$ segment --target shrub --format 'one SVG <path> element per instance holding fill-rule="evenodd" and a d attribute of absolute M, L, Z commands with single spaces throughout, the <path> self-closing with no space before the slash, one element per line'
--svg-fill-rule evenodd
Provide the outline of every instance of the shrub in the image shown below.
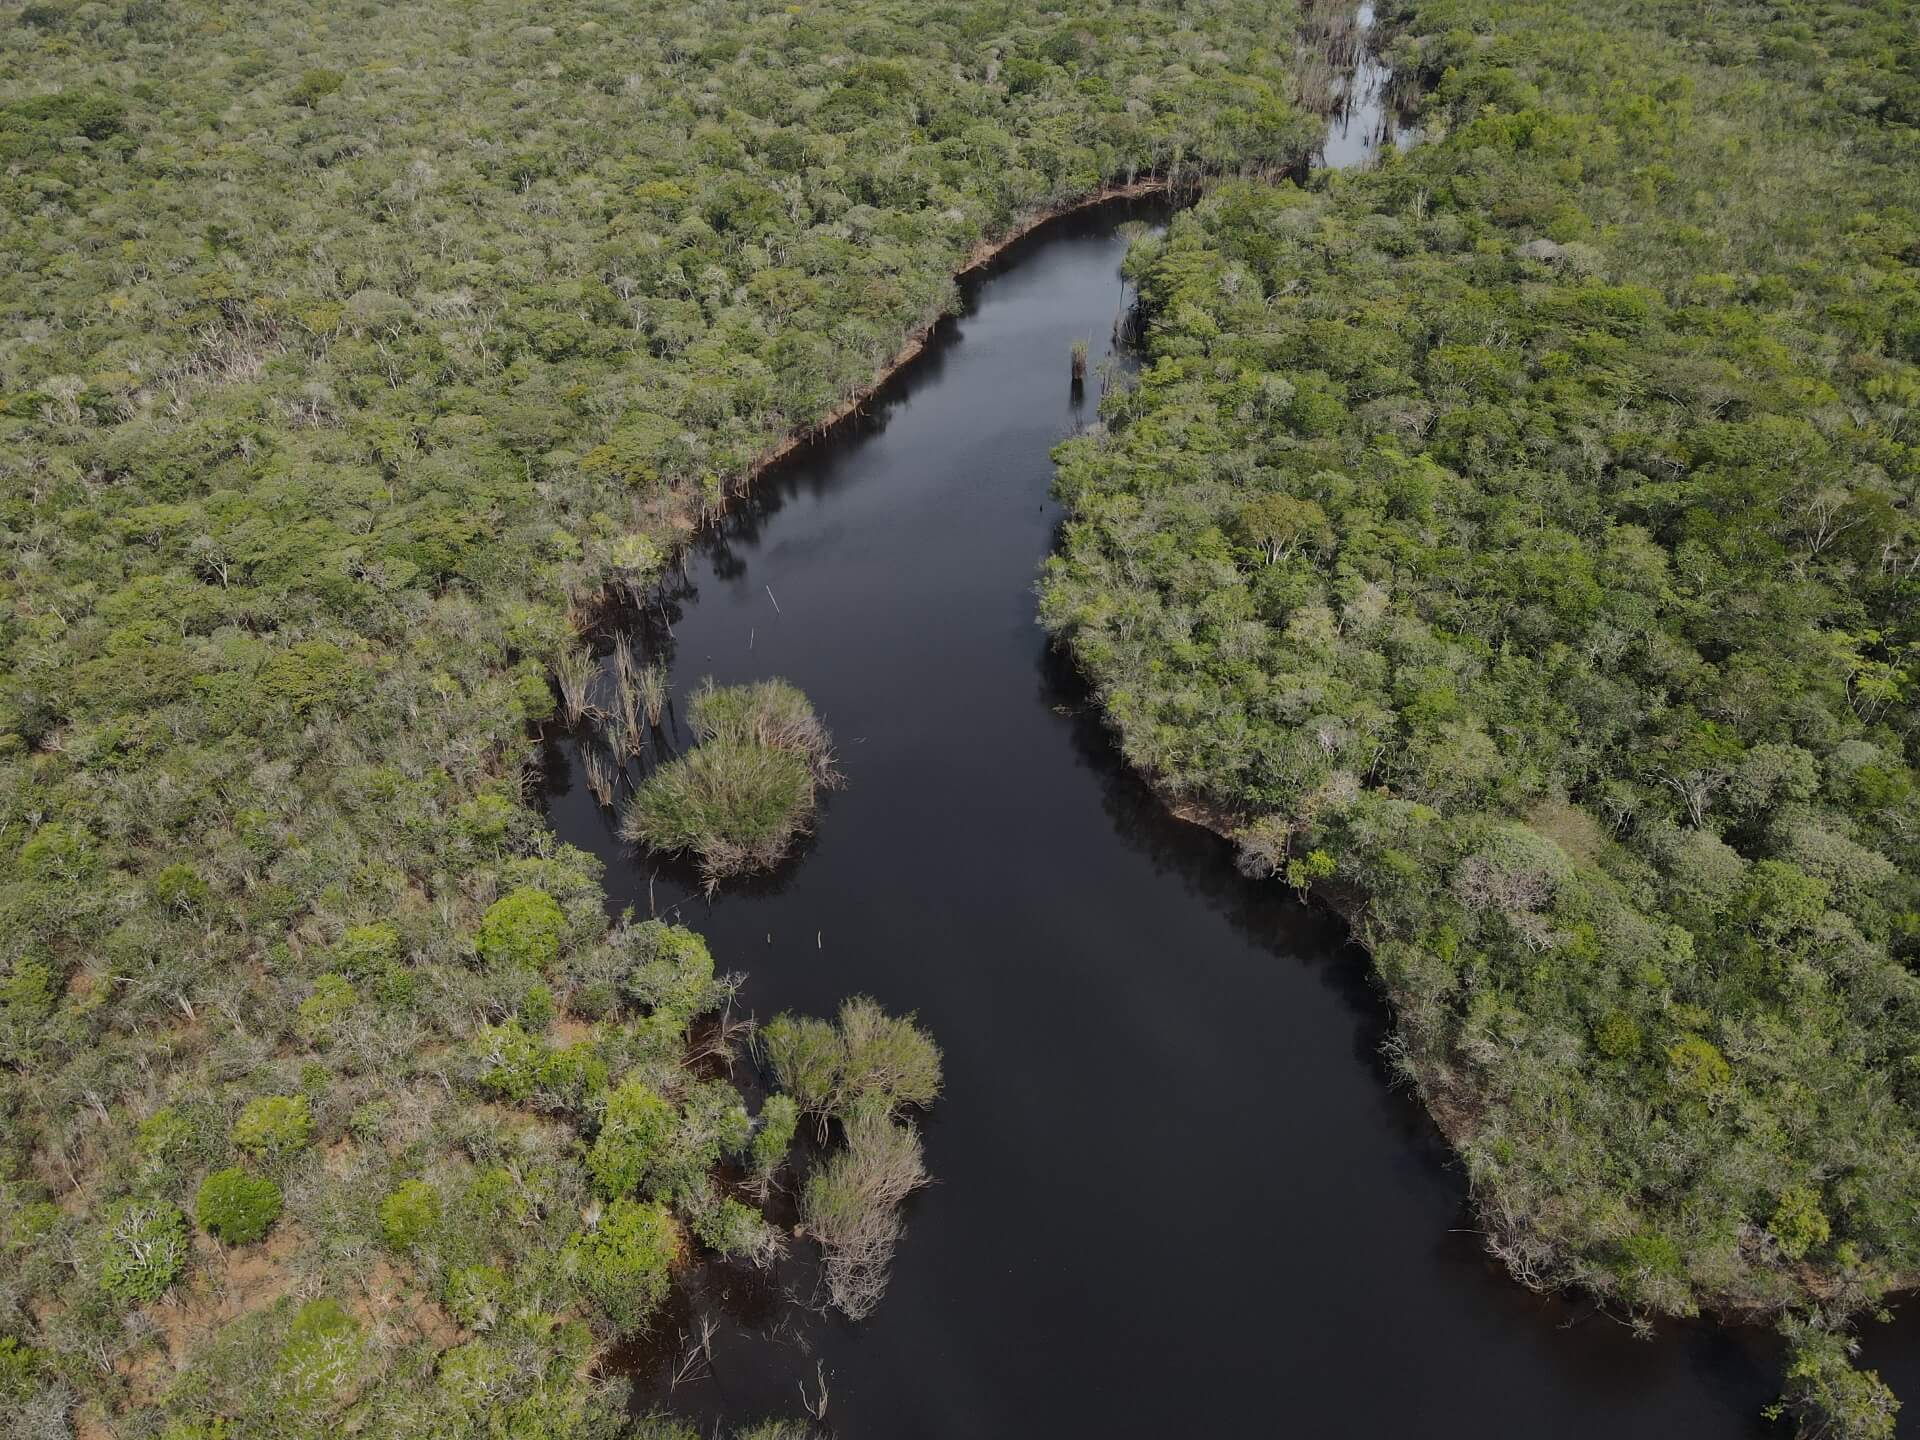
<path fill-rule="evenodd" d="M 344 77 L 339 71 L 321 68 L 304 71 L 287 96 L 291 104 L 310 108 L 326 97 L 335 94 L 342 88 Z"/>
<path fill-rule="evenodd" d="M 358 1325 L 336 1300 L 323 1297 L 306 1302 L 294 1315 L 279 1354 L 271 1382 L 287 1408 L 297 1414 L 315 1410 L 339 1399 L 349 1390 L 359 1370 L 364 1341 Z"/>
<path fill-rule="evenodd" d="M 380 1202 L 377 1212 L 381 1240 L 394 1250 L 407 1250 L 426 1241 L 438 1229 L 441 1213 L 440 1197 L 433 1186 L 422 1180 L 410 1180 L 403 1183 Z"/>
<path fill-rule="evenodd" d="M 9 1336 L 0 1338 L 0 1401 L 22 1402 L 31 1394 L 36 1384 L 39 1367 L 33 1351 Z"/>
<path fill-rule="evenodd" d="M 309 1100 L 306 1096 L 273 1095 L 257 1097 L 246 1104 L 233 1124 L 231 1138 L 234 1144 L 252 1153 L 270 1156 L 280 1155 L 304 1146 L 312 1136 L 313 1124 Z"/>
<path fill-rule="evenodd" d="M 1790 1260 L 1800 1260 L 1811 1250 L 1827 1242 L 1831 1234 L 1830 1222 L 1822 1210 L 1818 1193 L 1805 1186 L 1789 1186 L 1782 1191 L 1768 1226 L 1784 1257 Z"/>
<path fill-rule="evenodd" d="M 801 1110 L 820 1115 L 830 1111 L 837 1093 L 845 1054 L 839 1034 L 831 1023 L 812 1017 L 798 1017 L 782 1013 L 760 1031 L 760 1040 L 777 1085 L 794 1099 Z"/>
<path fill-rule="evenodd" d="M 785 1159 L 797 1127 L 798 1108 L 794 1099 L 784 1093 L 769 1096 L 763 1107 L 749 1145 L 750 1166 L 755 1177 L 764 1187 Z"/>
<path fill-rule="evenodd" d="M 586 1160 L 596 1191 L 609 1199 L 631 1194 L 639 1188 L 667 1150 L 675 1124 L 675 1110 L 643 1081 L 630 1078 L 609 1094 L 602 1125 Z"/>
<path fill-rule="evenodd" d="M 709 1008 L 714 1000 L 714 962 L 706 943 L 698 934 L 684 927 L 651 920 L 629 930 L 626 935 L 639 957 L 624 979 L 625 992 L 637 1003 L 654 1010 L 689 1018 Z"/>
<path fill-rule="evenodd" d="M 501 1271 L 491 1266 L 480 1265 L 458 1268 L 447 1277 L 446 1304 L 449 1315 L 464 1328 L 477 1332 L 489 1331 L 497 1322 L 508 1293 L 508 1281 Z"/>
<path fill-rule="evenodd" d="M 209 1174 L 199 1187 L 196 1196 L 196 1216 L 201 1227 L 221 1241 L 230 1244 L 248 1244 L 262 1239 L 280 1215 L 283 1203 L 280 1189 L 271 1179 L 251 1175 L 239 1168 L 229 1168 Z"/>
<path fill-rule="evenodd" d="M 842 1004 L 837 1027 L 816 1019 L 781 1014 L 761 1034 L 776 1083 L 810 1114 L 845 1116 L 871 1100 L 887 1114 L 905 1106 L 926 1107 L 937 1098 L 941 1085 L 941 1051 L 911 1017 L 890 1017 L 871 998 L 853 997 Z"/>
<path fill-rule="evenodd" d="M 878 1104 L 869 1104 L 846 1121 L 846 1145 L 810 1176 L 801 1196 L 801 1218 L 806 1231 L 821 1244 L 825 1258 L 824 1281 L 830 1301 L 851 1319 L 862 1319 L 876 1307 L 885 1292 L 891 1260 L 902 1229 L 897 1206 L 909 1194 L 926 1183 L 922 1149 L 917 1131 L 890 1118 Z"/>
<path fill-rule="evenodd" d="M 322 1044 L 330 1038 L 335 1024 L 358 1002 L 358 993 L 352 983 L 342 975 L 327 973 L 316 978 L 312 991 L 298 1006 L 296 1025 L 300 1035 L 310 1043 Z"/>
<path fill-rule="evenodd" d="M 333 964 L 350 979 L 360 979 L 377 973 L 398 962 L 401 954 L 401 939 L 394 925 L 383 922 L 347 928 L 333 948 Z"/>
<path fill-rule="evenodd" d="M 546 891 L 524 886 L 493 903 L 483 917 L 476 943 L 479 956 L 489 964 L 543 970 L 558 958 L 565 920 L 558 903 Z"/>
<path fill-rule="evenodd" d="M 900 1018 L 887 1015 L 876 1002 L 864 996 L 844 1000 L 839 1013 L 839 1028 L 844 1051 L 840 1105 L 843 1111 L 876 1097 L 888 1112 L 907 1106 L 926 1108 L 939 1096 L 942 1082 L 941 1052 L 931 1038 L 915 1024 L 913 1015 Z"/>
<path fill-rule="evenodd" d="M 118 1300 L 138 1303 L 156 1300 L 165 1293 L 184 1270 L 188 1253 L 188 1237 L 185 1218 L 174 1204 L 128 1199 L 117 1203 L 106 1214 L 100 1277 L 104 1290 Z"/>
<path fill-rule="evenodd" d="M 830 739 L 802 692 L 780 680 L 716 689 L 710 683 L 692 697 L 688 715 L 700 742 L 693 751 L 655 770 L 638 788 L 622 822 L 622 836 L 667 853 L 690 852 L 697 856 L 710 889 L 725 877 L 775 867 L 787 854 L 794 838 L 808 826 L 815 808 L 817 788 L 835 781 Z"/>
<path fill-rule="evenodd" d="M 627 1334 L 640 1330 L 668 1293 L 670 1268 L 681 1253 L 680 1234 L 667 1210 L 660 1205 L 620 1199 L 608 1205 L 593 1228 L 576 1233 L 566 1244 L 565 1259 L 585 1294 L 593 1300 L 616 1330 Z"/>
<path fill-rule="evenodd" d="M 730 1197 L 722 1196 L 716 1202 L 699 1210 L 694 1217 L 693 1228 L 701 1242 L 724 1257 L 766 1264 L 782 1250 L 779 1235 L 757 1211 Z"/>

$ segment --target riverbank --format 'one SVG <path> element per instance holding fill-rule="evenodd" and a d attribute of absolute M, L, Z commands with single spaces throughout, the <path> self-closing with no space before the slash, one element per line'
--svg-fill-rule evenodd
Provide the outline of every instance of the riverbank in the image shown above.
<path fill-rule="evenodd" d="M 1856 195 L 1911 196 L 1911 125 L 1835 105 L 1833 86 L 1785 87 L 1763 112 L 1749 87 L 1786 38 L 1724 19 L 1622 17 L 1601 7 L 1494 6 L 1483 45 L 1461 21 L 1486 9 L 1434 0 L 1419 7 L 1418 62 L 1435 83 L 1436 138 L 1382 171 L 1308 194 L 1221 187 L 1139 277 L 1153 323 L 1149 369 L 1112 428 L 1062 448 L 1060 493 L 1072 512 L 1042 607 L 1089 672 L 1134 764 L 1257 825 L 1263 847 L 1369 896 L 1363 932 L 1399 1019 L 1398 1049 L 1463 1157 L 1497 1254 L 1530 1283 L 1574 1284 L 1638 1315 L 1859 1310 L 1914 1277 L 1920 1152 L 1902 1016 L 1917 1001 L 1905 925 L 1915 876 L 1906 687 L 1901 555 L 1910 545 L 1901 416 L 1872 402 L 1913 384 L 1906 308 L 1849 309 L 1854 266 L 1879 273 L 1894 296 L 1911 227 L 1858 232 Z M 1788 188 L 1798 245 L 1784 250 L 1769 227 Z M 1845 383 L 1852 422 L 1810 397 Z M 1702 130 L 1690 118 L 1710 108 L 1742 119 Z M 1822 356 L 1852 354 L 1852 376 L 1835 377 Z M 1621 152 L 1591 141 L 1617 122 Z"/>
<path fill-rule="evenodd" d="M 978 273 L 1018 242 L 1050 223 L 1115 201 L 1161 195 L 1191 200 L 1204 190 L 1205 177 L 1182 182 L 1166 177 L 1152 177 L 1129 182 L 1108 184 L 1083 197 L 1035 212 L 999 236 L 978 241 L 953 273 L 956 282 Z M 814 443 L 860 412 L 887 383 L 923 352 L 936 327 L 950 316 L 944 313 L 924 321 L 909 331 L 894 354 L 873 372 L 871 380 L 830 409 L 815 423 L 792 431 L 761 453 L 736 483 L 736 491 L 762 479 L 768 471 L 806 444 Z"/>

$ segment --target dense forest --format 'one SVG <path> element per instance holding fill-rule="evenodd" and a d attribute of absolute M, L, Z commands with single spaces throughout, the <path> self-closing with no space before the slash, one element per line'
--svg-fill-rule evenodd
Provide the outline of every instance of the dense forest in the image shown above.
<path fill-rule="evenodd" d="M 1106 398 L 1103 428 L 1060 447 L 1058 485 L 1071 517 L 1042 582 L 1043 617 L 1089 674 L 1128 758 L 1174 800 L 1236 837 L 1247 870 L 1325 894 L 1353 917 L 1396 1011 L 1392 1054 L 1462 1154 L 1492 1248 L 1527 1283 L 1582 1286 L 1638 1318 L 1699 1312 L 1780 1317 L 1792 1340 L 1787 1400 L 1825 1434 L 1890 1435 L 1894 1402 L 1872 1376 L 1849 1369 L 1843 1318 L 1920 1279 L 1920 790 L 1916 790 L 1920 440 L 1920 34 L 1910 5 L 1823 0 L 1703 7 L 1660 0 L 1415 0 L 1393 18 L 1392 62 L 1420 88 L 1422 142 L 1365 173 L 1318 177 L 1309 188 L 1227 183 L 1129 258 L 1148 332 L 1144 373 Z"/>
<path fill-rule="evenodd" d="M 787 1241 L 761 1214 L 770 1187 L 796 1192 L 830 1301 L 861 1314 L 883 1284 L 893 1201 L 924 1177 L 909 1119 L 939 1088 L 939 1053 L 914 1025 L 852 1000 L 836 1022 L 788 1018 L 753 1040 L 697 935 L 607 914 L 596 861 L 553 843 L 523 793 L 534 731 L 557 707 L 552 679 L 602 592 L 643 592 L 684 536 L 785 437 L 832 412 L 955 300 L 954 274 L 983 244 L 1040 214 L 1140 177 L 1273 172 L 1296 161 L 1316 129 L 1288 99 L 1293 15 L 1254 0 L 1076 0 L 1045 13 L 998 3 L 557 3 L 541 7 L 41 0 L 0 9 L 0 441 L 6 557 L 0 648 L 0 1429 L 10 1436 L 593 1435 L 622 1426 L 622 1381 L 597 1361 L 613 1338 L 645 1328 L 685 1264 L 763 1262 Z M 784 1159 L 802 1117 L 808 1156 L 804 1179 Z"/>

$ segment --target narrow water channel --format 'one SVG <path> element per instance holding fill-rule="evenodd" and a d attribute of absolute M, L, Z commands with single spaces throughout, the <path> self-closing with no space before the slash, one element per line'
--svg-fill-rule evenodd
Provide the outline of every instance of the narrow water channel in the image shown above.
<path fill-rule="evenodd" d="M 1387 1019 L 1339 925 L 1291 901 L 1282 887 L 1241 879 L 1223 842 L 1167 817 L 1119 762 L 1081 688 L 1035 627 L 1033 582 L 1062 516 L 1049 497 L 1049 446 L 1094 416 L 1096 396 L 1072 393 L 1067 352 L 1078 337 L 1102 360 L 1121 297 L 1122 223 L 1165 223 L 1163 206 L 1118 203 L 1047 226 L 967 286 L 965 309 L 860 420 L 797 455 L 693 549 L 683 592 L 668 608 L 675 690 L 781 675 L 804 688 L 835 732 L 845 775 L 805 853 L 770 879 L 702 900 L 686 874 L 632 852 L 588 791 L 577 747 L 563 736 L 548 747 L 548 809 L 556 835 L 605 859 L 613 903 L 683 919 L 705 933 L 721 966 L 750 972 L 741 1003 L 764 1019 L 785 1008 L 827 1015 L 854 992 L 918 1014 L 947 1052 L 947 1096 L 924 1124 L 934 1187 L 913 1199 L 889 1295 L 859 1327 L 799 1312 L 768 1285 L 711 1277 L 692 1304 L 721 1321 L 708 1363 L 672 1384 L 672 1335 L 631 1361 L 645 1397 L 703 1425 L 795 1414 L 826 1378 L 835 1433 L 860 1440 L 1100 1435 L 1753 1436 L 1777 1387 L 1777 1351 L 1762 1332 L 1670 1325 L 1649 1345 L 1587 1306 L 1531 1296 L 1485 1259 L 1460 1176 L 1414 1099 L 1392 1088 L 1377 1053 Z M 1874 1358 L 1919 1401 L 1920 1377 L 1875 1345 Z"/>

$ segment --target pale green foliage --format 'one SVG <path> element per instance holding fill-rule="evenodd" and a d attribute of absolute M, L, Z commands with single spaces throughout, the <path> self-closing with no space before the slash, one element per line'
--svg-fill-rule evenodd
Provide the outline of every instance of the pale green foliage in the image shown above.
<path fill-rule="evenodd" d="M 911 1017 L 892 1017 L 866 996 L 843 1001 L 837 1025 L 805 1017 L 779 1016 L 762 1030 L 761 1040 L 776 1082 L 802 1109 L 820 1115 L 846 1116 L 862 1104 L 877 1101 L 887 1113 L 902 1107 L 926 1107 L 936 1099 L 941 1089 L 941 1058 L 939 1048 Z"/>
<path fill-rule="evenodd" d="M 231 1138 L 236 1146 L 259 1155 L 274 1156 L 304 1147 L 312 1137 L 313 1125 L 310 1103 L 305 1095 L 275 1095 L 256 1097 L 244 1106 L 232 1125 Z"/>
<path fill-rule="evenodd" d="M 416 1179 L 405 1181 L 379 1203 L 377 1215 L 381 1238 L 391 1249 L 406 1250 L 424 1244 L 432 1238 L 440 1225 L 442 1208 L 439 1193 L 430 1182 Z"/>
<path fill-rule="evenodd" d="M 559 957 L 566 920 L 554 897 L 534 887 L 522 887 L 494 902 L 483 916 L 475 946 L 483 962 L 543 971 Z"/>

